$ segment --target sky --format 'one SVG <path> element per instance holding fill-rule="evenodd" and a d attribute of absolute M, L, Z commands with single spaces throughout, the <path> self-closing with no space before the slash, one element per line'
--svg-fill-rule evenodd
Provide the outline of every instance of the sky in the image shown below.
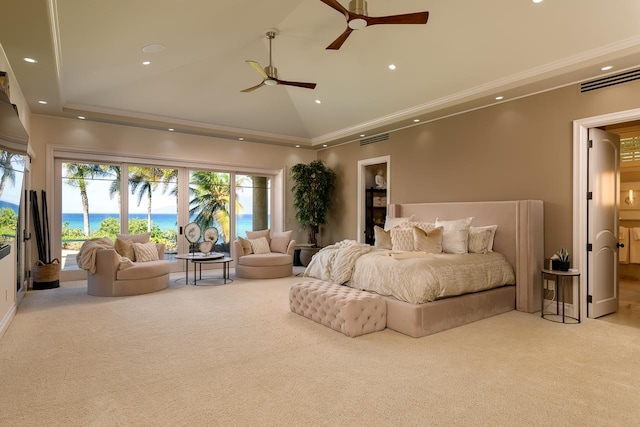
<path fill-rule="evenodd" d="M 112 199 L 109 198 L 109 191 L 110 181 L 92 180 L 88 186 L 88 193 L 90 213 L 118 213 L 119 209 L 116 196 Z M 79 189 L 66 185 L 63 180 L 62 196 L 62 213 L 82 213 L 82 206 Z M 162 185 L 152 193 L 152 208 L 154 213 L 176 213 L 176 200 L 175 196 L 167 194 L 162 194 Z M 129 194 L 129 213 L 137 213 L 146 214 L 147 210 L 146 199 L 143 199 L 139 207 L 137 204 L 137 195 L 133 196 Z M 239 200 L 247 213 L 252 211 L 252 192 L 246 189 L 238 192 Z"/>

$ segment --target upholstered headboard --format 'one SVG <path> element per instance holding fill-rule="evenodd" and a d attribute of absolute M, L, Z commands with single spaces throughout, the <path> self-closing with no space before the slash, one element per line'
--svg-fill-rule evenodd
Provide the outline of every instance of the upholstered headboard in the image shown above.
<path fill-rule="evenodd" d="M 472 226 L 498 225 L 494 242 L 494 250 L 505 255 L 514 268 L 516 279 L 516 309 L 520 311 L 533 312 L 540 310 L 541 300 L 540 271 L 543 265 L 544 251 L 544 235 L 543 202 L 539 200 L 521 200 L 513 201 L 463 202 L 439 203 L 391 204 L 388 208 L 388 216 L 393 217 L 407 217 L 414 215 L 416 220 L 435 222 L 436 218 L 448 220 L 473 217 Z"/>

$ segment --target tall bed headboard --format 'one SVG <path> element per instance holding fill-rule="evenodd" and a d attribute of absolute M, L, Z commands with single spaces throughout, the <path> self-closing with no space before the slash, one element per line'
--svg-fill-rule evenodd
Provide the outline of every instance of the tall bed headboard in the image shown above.
<path fill-rule="evenodd" d="M 539 200 L 520 200 L 512 201 L 462 202 L 438 203 L 389 204 L 387 214 L 391 217 L 408 217 L 414 214 L 415 220 L 435 222 L 436 218 L 448 220 L 473 217 L 472 226 L 498 225 L 494 242 L 494 250 L 505 255 L 514 268 L 516 280 L 516 310 L 530 312 L 540 311 L 541 306 L 540 271 L 543 265 L 544 251 L 544 233 L 543 202 Z"/>

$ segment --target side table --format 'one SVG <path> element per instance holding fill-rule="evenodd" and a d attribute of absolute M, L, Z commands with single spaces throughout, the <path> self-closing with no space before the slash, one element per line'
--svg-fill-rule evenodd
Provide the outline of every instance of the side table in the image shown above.
<path fill-rule="evenodd" d="M 565 271 L 541 269 L 541 317 L 551 321 L 566 323 L 580 323 L 580 272 L 576 270 Z M 574 278 L 577 278 L 577 284 L 578 288 L 577 297 L 573 299 L 572 304 L 574 308 L 574 316 L 565 315 L 565 282 L 569 281 L 573 290 Z M 552 282 L 555 284 L 553 290 L 555 294 L 556 308 L 555 313 L 551 312 L 546 313 L 544 304 L 545 298 L 545 280 L 548 284 Z M 561 317 L 561 320 L 552 318 L 545 316 L 552 316 Z M 562 307 L 562 313 L 560 313 L 560 304 Z"/>

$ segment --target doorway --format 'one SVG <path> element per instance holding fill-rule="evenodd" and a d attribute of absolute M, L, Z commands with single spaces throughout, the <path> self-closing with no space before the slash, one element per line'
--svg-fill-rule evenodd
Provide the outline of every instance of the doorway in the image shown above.
<path fill-rule="evenodd" d="M 380 170 L 383 176 L 385 191 L 384 207 L 391 203 L 391 160 L 390 156 L 382 156 L 358 161 L 358 182 L 357 187 L 358 191 L 357 200 L 357 242 L 364 243 L 367 239 L 366 235 L 367 229 L 367 188 L 381 187 L 376 182 L 376 176 Z"/>
<path fill-rule="evenodd" d="M 587 268 L 588 264 L 587 257 L 588 216 L 587 193 L 589 191 L 588 180 L 583 177 L 589 177 L 588 156 L 588 134 L 590 128 L 620 127 L 622 123 L 640 121 L 640 109 L 631 110 L 583 119 L 574 121 L 573 133 L 574 137 L 573 144 L 574 149 L 573 164 L 574 175 L 573 180 L 573 209 L 574 213 L 573 228 L 573 246 L 575 267 L 584 273 L 581 283 L 581 306 L 588 307 L 587 295 L 589 278 Z M 586 309 L 581 312 L 581 318 L 587 317 Z M 629 307 L 626 296 L 621 301 Z M 627 283 L 623 280 L 623 291 Z M 630 294 L 625 291 L 625 296 Z"/>

